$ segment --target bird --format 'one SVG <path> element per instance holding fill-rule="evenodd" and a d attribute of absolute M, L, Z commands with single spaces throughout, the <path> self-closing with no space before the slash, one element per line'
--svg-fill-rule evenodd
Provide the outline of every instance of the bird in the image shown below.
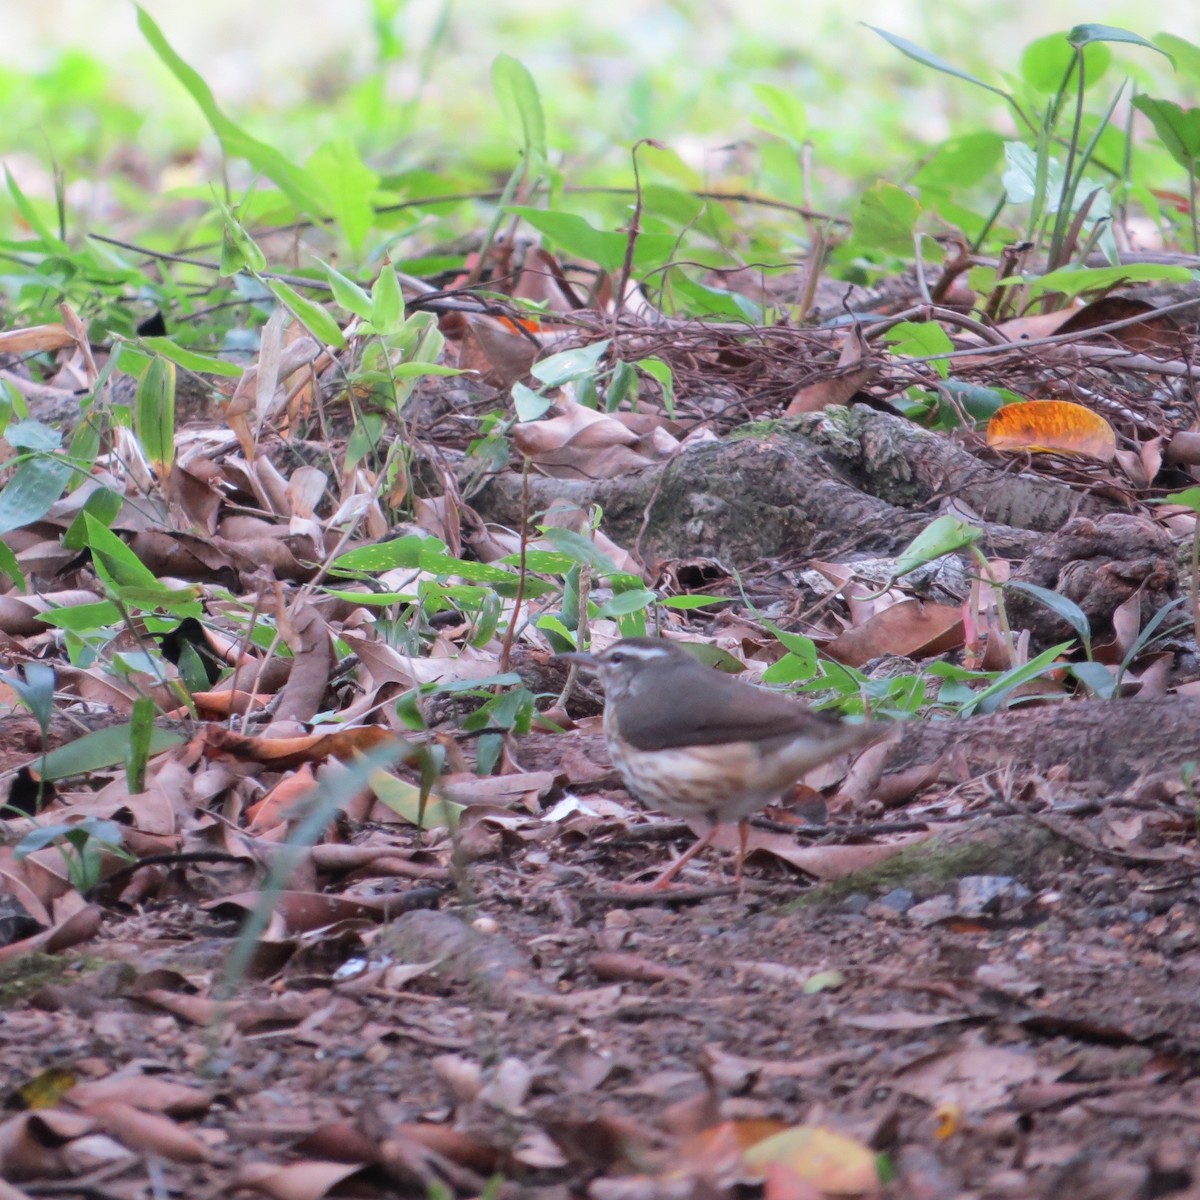
<path fill-rule="evenodd" d="M 598 653 L 571 652 L 558 656 L 597 674 L 605 695 L 603 729 L 610 756 L 630 794 L 647 806 L 687 820 L 704 818 L 709 830 L 648 885 L 631 885 L 636 890 L 658 891 L 667 888 L 683 866 L 712 842 L 720 825 L 737 822 L 739 835 L 735 882 L 740 889 L 751 814 L 775 800 L 804 773 L 848 751 L 864 747 L 888 735 L 892 722 L 851 723 L 706 666 L 682 644 L 661 638 L 631 637 L 614 642 Z"/>

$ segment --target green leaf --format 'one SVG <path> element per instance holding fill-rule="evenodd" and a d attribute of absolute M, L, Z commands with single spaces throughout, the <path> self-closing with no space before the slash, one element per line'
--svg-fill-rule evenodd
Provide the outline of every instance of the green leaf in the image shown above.
<path fill-rule="evenodd" d="M 1059 92 L 1077 60 L 1077 51 L 1060 32 L 1033 40 L 1027 45 L 1022 55 L 1020 68 L 1022 77 L 1028 85 L 1044 95 L 1054 96 Z M 1100 81 L 1111 63 L 1111 53 L 1106 46 L 1098 43 L 1088 47 L 1084 52 L 1085 85 L 1089 86 Z"/>
<path fill-rule="evenodd" d="M 376 771 L 369 779 L 370 786 L 378 800 L 407 822 L 427 829 L 436 826 L 455 828 L 465 806 L 446 801 L 440 798 L 424 803 L 424 821 L 420 820 L 422 803 L 421 788 L 386 771 Z"/>
<path fill-rule="evenodd" d="M 1200 45 L 1170 33 L 1158 33 L 1155 38 L 1156 45 L 1171 59 L 1176 70 L 1188 75 L 1194 80 L 1200 81 Z"/>
<path fill-rule="evenodd" d="M 4 439 L 15 450 L 51 451 L 59 449 L 62 443 L 62 432 L 35 420 L 12 421 L 5 430 Z"/>
<path fill-rule="evenodd" d="M 134 703 L 131 715 L 129 741 L 125 760 L 127 784 L 132 795 L 144 791 L 146 767 L 151 751 L 151 741 L 154 730 L 155 705 L 149 697 L 139 696 Z"/>
<path fill-rule="evenodd" d="M 306 169 L 329 196 L 332 214 L 352 249 L 359 252 L 375 220 L 372 197 L 379 185 L 379 176 L 364 164 L 350 138 L 343 135 L 325 143 L 307 160 Z"/>
<path fill-rule="evenodd" d="M 124 505 L 124 497 L 109 488 L 97 488 L 88 495 L 82 507 L 63 536 L 62 543 L 65 548 L 77 551 L 87 549 L 87 532 L 84 514 L 89 514 L 106 527 L 110 527 Z"/>
<path fill-rule="evenodd" d="M 276 296 L 309 331 L 319 342 L 339 348 L 345 348 L 346 342 L 338 323 L 319 305 L 307 299 L 281 280 L 266 280 L 267 285 Z"/>
<path fill-rule="evenodd" d="M 1090 621 L 1082 609 L 1072 600 L 1050 589 L 1022 581 L 1008 581 L 1003 585 L 1005 589 L 1024 593 L 1038 600 L 1073 628 L 1090 657 L 1091 635 Z"/>
<path fill-rule="evenodd" d="M 1007 94 L 1000 89 L 988 84 L 971 74 L 953 66 L 938 56 L 918 46 L 913 42 L 874 26 L 867 24 L 866 26 L 889 43 L 903 54 L 919 63 L 954 77 L 961 79 L 1007 99 Z"/>
<path fill-rule="evenodd" d="M 0 540 L 0 572 L 7 576 L 17 587 L 22 592 L 26 590 L 26 580 L 13 551 L 6 543 Z"/>
<path fill-rule="evenodd" d="M 145 337 L 140 340 L 140 345 L 173 362 L 184 369 L 203 374 L 208 374 L 229 378 L 240 378 L 243 373 L 243 368 L 233 363 L 198 353 L 181 347 L 168 337 Z M 123 362 L 122 369 L 127 369 Z"/>
<path fill-rule="evenodd" d="M 517 59 L 507 54 L 501 54 L 493 61 L 492 70 L 493 87 L 499 106 L 512 134 L 527 156 L 543 160 L 547 157 L 547 148 L 544 115 L 536 83 L 527 68 Z"/>
<path fill-rule="evenodd" d="M 39 619 L 56 628 L 62 628 L 79 634 L 83 634 L 112 626 L 123 619 L 119 608 L 111 602 L 104 601 L 91 604 L 77 605 L 52 609 L 39 615 Z"/>
<path fill-rule="evenodd" d="M 1150 503 L 1180 505 L 1185 506 L 1200 514 L 1200 486 L 1193 486 L 1176 493 L 1171 494 L 1158 498 L 1152 498 L 1147 501 Z"/>
<path fill-rule="evenodd" d="M 53 667 L 40 662 L 26 662 L 23 679 L 16 671 L 3 673 L 0 677 L 13 689 L 37 722 L 44 737 L 48 731 L 53 713 L 53 706 L 56 677 Z"/>
<path fill-rule="evenodd" d="M 635 365 L 658 382 L 662 390 L 664 408 L 669 417 L 674 417 L 674 402 L 675 398 L 674 377 L 672 369 L 664 360 L 656 357 L 639 360 Z"/>
<path fill-rule="evenodd" d="M 1185 110 L 1174 102 L 1138 95 L 1133 101 L 1133 106 L 1149 118 L 1160 140 L 1176 162 L 1193 174 L 1197 174 L 1197 164 L 1200 159 L 1200 109 L 1192 108 Z"/>
<path fill-rule="evenodd" d="M 1186 267 L 1147 263 L 1100 268 L 1084 268 L 1066 267 L 1040 276 L 1034 275 L 1011 277 L 1000 282 L 1005 283 L 1023 282 L 1028 286 L 1031 299 L 1049 291 L 1072 297 L 1088 291 L 1107 291 L 1119 284 L 1161 281 L 1182 283 L 1191 279 L 1191 273 Z"/>
<path fill-rule="evenodd" d="M 891 344 L 897 353 L 909 357 L 922 357 L 953 352 L 954 345 L 945 330 L 935 322 L 903 322 L 889 330 L 884 336 L 886 341 Z M 936 360 L 931 364 L 944 380 L 949 372 L 949 362 Z"/>
<path fill-rule="evenodd" d="M 89 733 L 50 752 L 39 765 L 39 773 L 44 780 L 51 781 L 86 774 L 123 763 L 130 743 L 131 726 L 128 722 Z M 155 727 L 150 734 L 150 755 L 157 754 L 187 740 L 182 733 Z"/>
<path fill-rule="evenodd" d="M 975 544 L 982 538 L 982 531 L 977 527 L 952 516 L 947 515 L 934 519 L 897 558 L 894 575 L 898 578 L 922 565 L 948 554 Z"/>
<path fill-rule="evenodd" d="M 530 373 L 546 387 L 555 387 L 582 378 L 594 372 L 598 362 L 608 349 L 612 339 L 603 339 L 586 346 L 564 351 L 541 360 L 532 366 Z"/>
<path fill-rule="evenodd" d="M 511 392 L 515 412 L 519 421 L 526 422 L 537 420 L 549 410 L 553 402 L 551 398 L 536 392 L 527 386 L 518 382 L 512 385 Z"/>
<path fill-rule="evenodd" d="M 1153 50 L 1167 57 L 1166 52 L 1144 37 L 1122 28 L 1100 24 L 1081 24 L 1072 28 L 1067 35 L 1067 41 L 1073 46 L 1080 47 L 1099 42 L 1113 42 L 1139 45 Z"/>
<path fill-rule="evenodd" d="M 272 180 L 299 209 L 313 215 L 321 215 L 331 207 L 329 198 L 316 180 L 272 147 L 252 137 L 230 120 L 217 105 L 211 91 L 200 75 L 176 54 L 155 22 L 143 8 L 136 6 L 139 28 L 153 50 L 190 95 L 219 139 L 226 154 L 244 158 L 257 170 Z"/>
<path fill-rule="evenodd" d="M 404 321 L 404 301 L 397 273 L 391 265 L 387 264 L 381 270 L 372 288 L 372 307 L 370 321 L 381 334 L 396 333 Z"/>
<path fill-rule="evenodd" d="M 607 232 L 596 229 L 579 215 L 510 204 L 504 211 L 523 218 L 569 254 L 595 263 L 608 272 L 614 273 L 622 267 L 625 258 L 629 235 L 625 233 Z M 661 265 L 667 261 L 675 245 L 675 235 L 643 232 L 637 239 L 634 256 L 634 265 Z"/>
<path fill-rule="evenodd" d="M 20 214 L 38 237 L 46 252 L 68 255 L 70 250 L 66 243 L 59 239 L 42 220 L 35 207 L 24 194 L 6 164 L 5 173 L 8 190 Z"/>
<path fill-rule="evenodd" d="M 413 535 L 390 541 L 356 548 L 346 552 L 334 560 L 330 568 L 331 573 L 360 572 L 381 572 L 397 568 L 415 568 L 419 565 L 422 553 L 432 547 L 436 551 L 443 551 L 447 548 L 443 542 Z"/>
<path fill-rule="evenodd" d="M 637 588 L 616 594 L 598 608 L 597 615 L 603 617 L 618 617 L 642 611 L 652 605 L 657 599 L 657 594 L 649 589 Z"/>
<path fill-rule="evenodd" d="M 1058 658 L 1072 648 L 1073 642 L 1065 642 L 1049 648 L 1028 663 L 1005 673 L 975 696 L 959 713 L 963 717 L 996 711 L 1002 707 L 1009 696 L 1016 688 L 1057 668 Z"/>
<path fill-rule="evenodd" d="M 371 320 L 373 309 L 372 298 L 363 288 L 327 263 L 321 262 L 331 287 L 335 302 L 343 308 L 364 320 Z"/>
<path fill-rule="evenodd" d="M 84 513 L 87 542 L 92 554 L 97 573 L 108 583 L 119 586 L 132 586 L 160 590 L 161 586 L 155 574 L 146 567 L 120 538 L 89 513 Z"/>
<path fill-rule="evenodd" d="M 729 602 L 729 597 L 711 596 L 696 594 L 660 598 L 659 602 L 662 606 L 679 610 L 689 610 Z"/>
<path fill-rule="evenodd" d="M 864 248 L 894 255 L 911 257 L 913 250 L 913 232 L 920 209 L 918 202 L 902 188 L 880 180 L 863 194 L 856 205 L 852 217 L 854 243 Z"/>
<path fill-rule="evenodd" d="M 1004 139 L 998 134 L 986 131 L 951 138 L 940 144 L 915 173 L 912 181 L 919 187 L 955 190 L 970 187 L 985 180 L 994 174 L 1003 155 Z"/>
<path fill-rule="evenodd" d="M 769 114 L 769 120 L 754 120 L 760 127 L 799 146 L 803 144 L 808 135 L 808 124 L 804 105 L 794 92 L 769 84 L 752 84 L 752 93 Z"/>
<path fill-rule="evenodd" d="M 254 273 L 264 271 L 267 265 L 265 256 L 251 236 L 239 222 L 233 209 L 217 202 L 224 220 L 220 261 L 220 275 L 233 276 L 244 270 Z"/>
<path fill-rule="evenodd" d="M 41 519 L 58 499 L 74 471 L 70 462 L 60 456 L 40 456 L 26 460 L 21 464 L 0 493 L 0 533 L 6 533 L 21 528 Z"/>
<path fill-rule="evenodd" d="M 157 357 L 150 362 L 137 387 L 134 409 L 134 431 L 152 467 L 162 479 L 169 474 L 174 461 L 176 375 L 174 363 Z"/>

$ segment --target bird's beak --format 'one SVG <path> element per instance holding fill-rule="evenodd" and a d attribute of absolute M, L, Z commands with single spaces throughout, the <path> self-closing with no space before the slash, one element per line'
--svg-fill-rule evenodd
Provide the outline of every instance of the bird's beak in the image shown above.
<path fill-rule="evenodd" d="M 567 652 L 555 656 L 556 660 L 571 663 L 592 671 L 597 670 L 598 666 L 596 659 L 592 654 L 584 652 Z"/>

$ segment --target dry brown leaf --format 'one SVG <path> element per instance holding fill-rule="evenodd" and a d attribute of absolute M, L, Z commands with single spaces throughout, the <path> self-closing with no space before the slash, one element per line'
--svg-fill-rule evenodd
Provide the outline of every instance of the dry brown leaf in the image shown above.
<path fill-rule="evenodd" d="M 277 1200 L 322 1200 L 335 1188 L 362 1170 L 362 1164 L 346 1164 L 308 1160 L 283 1166 L 264 1163 L 246 1163 L 239 1168 L 234 1183 L 235 1188 L 252 1190 Z"/>
<path fill-rule="evenodd" d="M 1116 435 L 1110 424 L 1102 417 L 1084 406 L 1065 401 L 1038 400 L 1006 405 L 995 413 L 987 425 L 987 444 L 996 449 L 1036 453 L 1057 453 L 1083 456 L 1110 462 L 1116 453 Z"/>
<path fill-rule="evenodd" d="M 939 655 L 958 648 L 964 643 L 962 607 L 929 603 L 914 599 L 906 599 L 876 613 L 863 624 L 847 630 L 832 641 L 823 645 L 822 650 L 830 657 L 849 666 L 859 667 L 872 659 L 886 654 L 921 657 Z"/>
<path fill-rule="evenodd" d="M 36 353 L 51 352 L 74 345 L 75 340 L 63 324 L 49 323 L 20 329 L 8 330 L 0 333 L 0 354 L 9 355 L 22 355 Z"/>
<path fill-rule="evenodd" d="M 857 326 L 846 334 L 839 356 L 836 375 L 819 379 L 798 391 L 785 410 L 786 416 L 818 411 L 833 405 L 845 405 L 876 376 L 879 370 L 879 363 L 868 358 L 870 352 L 860 330 Z"/>

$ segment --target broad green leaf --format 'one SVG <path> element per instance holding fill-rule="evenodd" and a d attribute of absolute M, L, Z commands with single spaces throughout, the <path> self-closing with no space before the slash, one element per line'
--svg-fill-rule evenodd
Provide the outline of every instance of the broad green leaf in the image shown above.
<path fill-rule="evenodd" d="M 975 544 L 982 538 L 982 531 L 978 527 L 946 514 L 933 520 L 896 559 L 895 576 L 899 577 L 933 560 Z"/>
<path fill-rule="evenodd" d="M 1200 81 L 1200 45 L 1179 36 L 1167 33 L 1158 33 L 1155 38 L 1155 43 L 1172 61 L 1177 70 L 1189 76 L 1194 80 Z"/>
<path fill-rule="evenodd" d="M 492 69 L 493 88 L 502 113 L 512 134 L 528 156 L 543 160 L 547 157 L 547 148 L 544 115 L 536 83 L 528 70 L 520 61 L 508 54 L 499 54 L 493 62 Z"/>
<path fill-rule="evenodd" d="M 1068 671 L 1078 680 L 1098 699 L 1110 700 L 1116 697 L 1119 683 L 1116 672 L 1103 663 L 1091 661 L 1069 664 Z"/>
<path fill-rule="evenodd" d="M 872 25 L 865 25 L 889 43 L 903 54 L 919 63 L 954 77 L 961 79 L 1007 99 L 1007 94 L 1000 89 L 988 84 L 971 74 L 953 66 L 938 56 L 918 46 L 911 41 Z"/>
<path fill-rule="evenodd" d="M 1140 95 L 1133 100 L 1133 106 L 1149 118 L 1160 140 L 1174 159 L 1187 170 L 1195 174 L 1200 173 L 1197 163 L 1200 158 L 1200 109 L 1194 108 L 1185 109 L 1173 102 Z"/>
<path fill-rule="evenodd" d="M 93 604 L 79 605 L 68 607 L 54 608 L 45 613 L 39 615 L 39 619 L 54 627 L 66 629 L 79 634 L 83 634 L 108 627 L 118 623 L 122 620 L 122 613 L 116 605 L 108 601 L 102 601 Z"/>
<path fill-rule="evenodd" d="M 915 358 L 948 353 L 954 350 L 953 343 L 944 329 L 934 321 L 921 322 L 903 322 L 889 330 L 883 337 L 898 354 Z M 949 362 L 936 360 L 931 364 L 944 380 L 949 372 Z"/>
<path fill-rule="evenodd" d="M 598 615 L 602 617 L 616 617 L 642 611 L 653 604 L 657 599 L 657 594 L 649 589 L 641 588 L 618 593 L 598 607 Z"/>
<path fill-rule="evenodd" d="M 1070 296 L 1075 296 L 1085 292 L 1098 290 L 1107 291 L 1118 284 L 1149 282 L 1186 282 L 1191 279 L 1191 273 L 1186 267 L 1147 263 L 1101 268 L 1083 268 L 1067 267 L 1039 276 L 1033 275 L 1008 278 L 1001 283 L 1023 282 L 1028 286 L 1030 297 L 1036 297 L 1048 291 Z"/>
<path fill-rule="evenodd" d="M 999 134 L 987 131 L 957 136 L 941 143 L 919 168 L 913 178 L 913 182 L 920 187 L 946 188 L 952 191 L 973 186 L 994 175 L 1003 154 L 1004 140 Z"/>
<path fill-rule="evenodd" d="M 137 386 L 134 409 L 134 430 L 151 466 L 162 479 L 169 475 L 174 461 L 176 370 L 174 363 L 156 356 L 150 363 Z"/>
<path fill-rule="evenodd" d="M 243 373 L 243 368 L 233 363 L 185 349 L 168 337 L 145 337 L 140 340 L 140 345 L 186 369 L 201 374 L 208 374 L 231 378 L 240 378 Z M 122 362 L 122 370 L 130 369 Z M 134 371 L 135 375 L 141 371 Z"/>
<path fill-rule="evenodd" d="M 593 262 L 613 274 L 621 268 L 625 258 L 629 235 L 625 233 L 607 232 L 596 229 L 581 217 L 574 214 L 544 210 L 528 206 L 507 205 L 503 211 L 520 216 L 569 254 Z M 638 266 L 649 264 L 657 266 L 667 262 L 677 240 L 673 234 L 643 233 L 637 239 L 633 263 Z"/>
<path fill-rule="evenodd" d="M 752 84 L 752 93 L 769 115 L 769 120 L 755 120 L 760 127 L 798 145 L 802 145 L 808 135 L 808 121 L 803 103 L 793 91 L 769 84 Z"/>
<path fill-rule="evenodd" d="M 106 527 L 110 527 L 124 505 L 124 497 L 109 488 L 97 488 L 88 495 L 82 507 L 63 536 L 62 542 L 65 548 L 78 551 L 84 550 L 87 546 L 87 529 L 83 514 L 89 514 Z"/>
<path fill-rule="evenodd" d="M 439 798 L 424 802 L 424 820 L 420 821 L 421 799 L 421 788 L 386 771 L 376 771 L 369 779 L 371 789 L 380 802 L 411 824 L 427 828 L 435 826 L 454 828 L 465 807 Z"/>
<path fill-rule="evenodd" d="M 281 280 L 267 280 L 267 285 L 276 296 L 309 331 L 319 341 L 337 348 L 344 348 L 346 344 L 345 339 L 339 326 L 323 307 L 307 299 Z"/>
<path fill-rule="evenodd" d="M 1148 503 L 1180 505 L 1185 506 L 1200 514 L 1200 486 L 1193 486 L 1176 493 L 1172 493 L 1162 497 L 1149 499 Z"/>
<path fill-rule="evenodd" d="M 39 773 L 44 780 L 51 781 L 86 774 L 123 763 L 130 743 L 131 727 L 129 722 L 90 733 L 50 752 L 40 764 Z M 187 740 L 184 734 L 156 727 L 150 734 L 150 755 L 157 754 Z"/>
<path fill-rule="evenodd" d="M 603 339 L 586 346 L 564 351 L 541 360 L 533 365 L 530 373 L 546 387 L 556 387 L 571 381 L 580 379 L 594 372 L 598 362 L 610 345 L 610 339 Z"/>
<path fill-rule="evenodd" d="M 436 552 L 445 551 L 445 543 L 413 535 L 390 541 L 356 548 L 346 552 L 334 560 L 330 568 L 330 572 L 380 572 L 397 568 L 416 568 L 419 564 L 422 553 L 431 548 Z"/>
<path fill-rule="evenodd" d="M 664 408 L 669 417 L 674 417 L 674 405 L 675 395 L 673 371 L 667 362 L 656 357 L 639 360 L 635 365 L 658 382 L 662 390 Z"/>
<path fill-rule="evenodd" d="M 88 544 L 92 552 L 94 564 L 98 574 L 111 585 L 161 589 L 157 576 L 142 563 L 124 541 L 89 513 L 83 513 Z"/>
<path fill-rule="evenodd" d="M 62 436 L 60 431 L 35 420 L 31 419 L 11 422 L 4 431 L 4 439 L 15 450 L 51 451 L 59 449 L 62 443 Z"/>
<path fill-rule="evenodd" d="M 1077 51 L 1062 33 L 1055 33 L 1034 40 L 1026 46 L 1021 59 L 1021 76 L 1028 85 L 1044 95 L 1052 96 L 1057 94 L 1077 60 Z M 1089 86 L 1100 81 L 1111 63 L 1111 51 L 1104 45 L 1098 43 L 1089 46 L 1084 51 L 1085 85 Z M 1077 80 L 1071 86 L 1077 86 Z"/>
<path fill-rule="evenodd" d="M 352 249 L 359 252 L 375 220 L 372 197 L 379 185 L 379 176 L 364 164 L 350 138 L 343 135 L 326 142 L 306 162 L 307 173 L 322 186 L 330 200 L 332 216 L 341 229 Z"/>
<path fill-rule="evenodd" d="M 591 539 L 575 531 L 556 527 L 547 527 L 542 530 L 542 537 L 559 551 L 581 565 L 589 566 L 607 575 L 615 574 L 618 570 L 609 557 L 599 550 Z"/>
<path fill-rule="evenodd" d="M 41 519 L 58 499 L 74 471 L 70 462 L 60 456 L 38 456 L 27 460 L 21 464 L 0 493 L 0 533 L 11 532 Z"/>
<path fill-rule="evenodd" d="M 913 230 L 921 208 L 918 202 L 904 189 L 881 180 L 863 193 L 855 207 L 852 218 L 854 244 L 864 248 L 898 256 L 911 256 L 913 251 Z"/>
<path fill-rule="evenodd" d="M 511 392 L 515 413 L 520 421 L 525 422 L 537 420 L 549 410 L 553 402 L 551 398 L 536 392 L 527 386 L 518 382 L 512 385 Z"/>

